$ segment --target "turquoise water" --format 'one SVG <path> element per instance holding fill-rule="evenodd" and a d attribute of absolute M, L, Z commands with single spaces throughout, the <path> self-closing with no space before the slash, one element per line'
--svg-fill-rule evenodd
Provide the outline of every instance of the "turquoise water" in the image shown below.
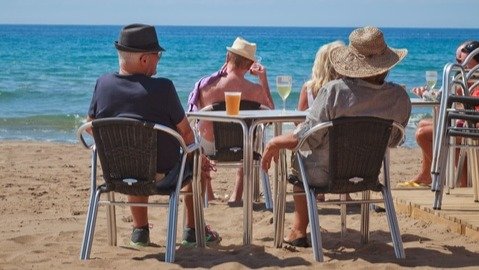
<path fill-rule="evenodd" d="M 83 121 L 89 105 L 96 78 L 102 74 L 118 70 L 114 43 L 122 26 L 57 26 L 35 25 L 0 25 L 0 140 L 30 140 L 76 142 L 75 130 Z M 186 108 L 187 97 L 197 79 L 216 70 L 224 63 L 225 47 L 230 45 L 237 35 L 259 44 L 257 54 L 262 57 L 262 63 L 266 66 L 272 93 L 276 106 L 281 107 L 282 103 L 274 87 L 274 76 L 285 73 L 293 75 L 293 91 L 287 100 L 287 108 L 292 109 L 296 107 L 300 87 L 308 78 L 316 51 L 322 44 L 339 39 L 346 42 L 352 28 L 224 27 L 202 27 L 158 26 L 157 30 L 161 45 L 166 48 L 158 67 L 158 76 L 170 78 L 174 82 L 181 100 Z M 479 29 L 415 29 L 385 28 L 383 31 L 390 46 L 409 49 L 408 57 L 389 74 L 389 80 L 404 84 L 409 88 L 425 84 L 424 70 L 437 70 L 440 74 L 445 63 L 454 61 L 455 48 L 464 40 L 479 39 Z M 428 108 L 414 110 L 408 129 L 406 146 L 415 147 L 413 134 L 417 120 L 431 114 Z"/>

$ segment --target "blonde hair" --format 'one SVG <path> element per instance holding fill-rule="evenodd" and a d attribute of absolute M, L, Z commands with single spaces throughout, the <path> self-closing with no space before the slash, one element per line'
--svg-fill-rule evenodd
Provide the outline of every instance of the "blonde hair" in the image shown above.
<path fill-rule="evenodd" d="M 340 75 L 335 71 L 330 61 L 330 54 L 333 49 L 344 45 L 343 41 L 336 41 L 329 43 L 322 46 L 318 49 L 312 69 L 311 78 L 305 83 L 307 89 L 311 89 L 314 96 L 316 96 L 320 88 L 325 84 L 335 79 L 339 78 Z"/>

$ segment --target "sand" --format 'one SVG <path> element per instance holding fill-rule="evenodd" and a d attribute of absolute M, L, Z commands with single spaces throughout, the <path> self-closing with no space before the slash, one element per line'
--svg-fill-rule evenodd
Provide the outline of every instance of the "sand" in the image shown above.
<path fill-rule="evenodd" d="M 117 208 L 118 247 L 107 246 L 106 237 L 105 207 L 100 207 L 91 257 L 90 261 L 80 261 L 79 257 L 89 193 L 89 172 L 90 152 L 78 145 L 26 142 L 0 142 L 0 214 L 0 269 L 76 269 L 80 268 L 113 269 L 157 269 L 200 268 L 229 269 L 290 267 L 294 269 L 324 268 L 389 269 L 408 267 L 433 268 L 479 268 L 479 242 L 448 231 L 444 226 L 416 220 L 398 214 L 398 218 L 407 259 L 399 260 L 395 258 L 385 215 L 381 213 L 372 213 L 370 243 L 364 246 L 359 244 L 359 210 L 350 208 L 348 218 L 348 235 L 340 239 L 338 207 L 330 206 L 320 210 L 321 226 L 328 232 L 322 233 L 325 262 L 319 263 L 314 261 L 311 248 L 285 248 L 277 249 L 273 247 L 273 236 L 272 213 L 264 209 L 264 204 L 255 204 L 253 216 L 253 241 L 251 246 L 242 246 L 242 208 L 229 208 L 224 199 L 233 187 L 234 171 L 230 169 L 220 169 L 214 176 L 214 190 L 222 200 L 213 201 L 205 211 L 206 222 L 222 235 L 223 240 L 219 245 L 203 249 L 178 247 L 174 264 L 163 263 L 165 248 L 165 208 L 150 208 L 151 236 L 152 246 L 139 249 L 128 246 L 131 229 L 129 208 Z M 391 151 L 393 187 L 396 182 L 410 179 L 417 172 L 420 159 L 419 149 L 400 149 Z M 293 207 L 292 198 L 287 198 L 286 233 L 290 224 Z M 178 226 L 182 226 L 182 218 L 180 214 Z M 177 235 L 181 240 L 181 231 Z"/>

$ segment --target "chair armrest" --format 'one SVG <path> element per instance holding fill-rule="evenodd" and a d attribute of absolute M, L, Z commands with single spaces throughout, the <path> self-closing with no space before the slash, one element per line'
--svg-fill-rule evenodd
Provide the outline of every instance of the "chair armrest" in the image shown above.
<path fill-rule="evenodd" d="M 199 142 L 195 142 L 187 146 L 186 151 L 187 153 L 191 153 L 196 151 L 200 149 L 200 144 Z"/>
<path fill-rule="evenodd" d="M 304 135 L 299 141 L 297 145 L 293 150 L 293 152 L 297 152 L 301 148 L 304 143 L 308 138 L 311 134 L 313 134 L 319 130 L 323 129 L 327 129 L 333 125 L 332 121 L 327 121 L 329 122 L 325 122 L 317 124 L 305 133 Z"/>
<path fill-rule="evenodd" d="M 84 137 L 84 133 L 87 132 L 88 129 L 91 129 L 92 123 L 93 122 L 87 122 L 78 128 L 77 133 L 76 132 L 77 137 L 84 147 L 88 149 L 93 149 L 94 145 L 95 145 L 94 143 L 90 144 L 87 143 Z"/>

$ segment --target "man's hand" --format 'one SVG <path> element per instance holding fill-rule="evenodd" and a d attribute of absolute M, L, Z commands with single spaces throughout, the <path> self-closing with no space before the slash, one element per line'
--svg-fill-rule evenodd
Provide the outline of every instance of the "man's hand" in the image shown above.
<path fill-rule="evenodd" d="M 271 166 L 271 161 L 274 159 L 275 162 L 277 162 L 279 157 L 279 148 L 275 146 L 274 146 L 271 142 L 267 144 L 264 150 L 262 155 L 261 166 L 264 171 L 267 171 Z"/>
<path fill-rule="evenodd" d="M 255 63 L 251 66 L 250 70 L 250 74 L 256 76 L 258 76 L 260 78 L 264 78 L 266 75 L 266 68 L 262 65 L 259 63 Z"/>
<path fill-rule="evenodd" d="M 424 93 L 428 91 L 426 87 L 424 86 L 420 87 L 416 87 L 412 89 L 412 93 L 413 93 L 418 96 L 422 98 L 424 94 Z"/>

